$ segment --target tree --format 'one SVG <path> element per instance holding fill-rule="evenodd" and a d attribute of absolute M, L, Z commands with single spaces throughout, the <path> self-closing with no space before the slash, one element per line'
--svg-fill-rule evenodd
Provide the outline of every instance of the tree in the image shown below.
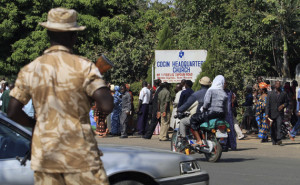
<path fill-rule="evenodd" d="M 299 0 L 267 0 L 268 9 L 264 13 L 265 17 L 262 21 L 263 23 L 271 26 L 271 32 L 275 38 L 281 37 L 282 46 L 280 50 L 282 50 L 282 54 L 283 62 L 279 57 L 275 56 L 276 52 L 279 48 L 273 48 L 274 52 L 274 61 L 278 64 L 281 69 L 280 73 L 284 77 L 290 77 L 290 68 L 288 56 L 288 52 L 291 45 L 291 40 L 295 39 L 296 31 L 300 31 L 300 5 Z M 279 42 L 276 38 L 274 42 Z"/>
<path fill-rule="evenodd" d="M 193 90 L 195 91 L 201 88 L 201 84 L 199 82 L 200 79 L 205 76 L 209 77 L 211 80 L 211 82 L 218 73 L 217 71 L 219 71 L 218 66 L 215 65 L 218 64 L 222 61 L 220 61 L 220 56 L 217 47 L 219 43 L 218 39 L 215 36 L 212 41 L 212 46 L 210 50 L 208 52 L 206 60 L 201 67 L 203 69 L 197 77 L 193 86 Z"/>
<path fill-rule="evenodd" d="M 80 1 L 70 0 L 66 1 L 56 0 L 46 0 L 42 3 L 37 0 L 2 0 L 0 6 L 0 31 L 1 35 L 0 44 L 1 51 L 0 62 L 0 68 L 3 75 L 8 76 L 17 74 L 21 67 L 27 64 L 38 56 L 42 54 L 45 49 L 50 46 L 45 29 L 37 24 L 47 20 L 47 13 L 51 8 L 58 7 L 72 8 L 78 11 L 78 24 L 87 26 L 86 30 L 78 33 L 78 40 L 73 52 L 82 55 L 94 61 L 103 53 L 115 63 L 116 67 L 105 75 L 106 79 L 114 83 L 132 82 L 142 79 L 146 77 L 146 72 L 154 56 L 154 46 L 157 40 L 156 36 L 158 31 L 162 28 L 163 23 L 171 16 L 169 6 L 158 3 L 151 3 L 145 0 L 136 0 L 122 1 L 110 0 Z"/>

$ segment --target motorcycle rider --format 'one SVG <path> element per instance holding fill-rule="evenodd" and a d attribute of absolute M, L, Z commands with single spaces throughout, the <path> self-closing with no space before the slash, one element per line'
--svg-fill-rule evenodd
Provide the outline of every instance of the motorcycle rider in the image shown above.
<path fill-rule="evenodd" d="M 192 116 L 190 121 L 192 129 L 195 130 L 194 135 L 196 138 L 196 144 L 200 145 L 200 147 L 206 145 L 204 145 L 198 132 L 199 128 L 202 123 L 211 119 L 217 118 L 224 119 L 227 111 L 226 109 L 228 97 L 224 90 L 224 88 L 225 78 L 221 75 L 217 75 L 219 76 L 216 76 L 212 83 L 212 85 L 207 91 L 205 95 L 204 100 L 203 107 L 201 107 L 201 112 L 197 113 Z"/>
<path fill-rule="evenodd" d="M 201 89 L 193 93 L 184 104 L 177 109 L 177 115 L 179 115 L 183 113 L 188 110 L 191 110 L 191 116 L 195 113 L 199 113 L 200 111 L 200 109 L 203 105 L 204 101 L 204 97 L 208 89 L 211 84 L 211 81 L 209 77 L 205 76 L 199 80 L 199 82 L 201 85 Z M 190 125 L 190 117 L 186 117 L 180 120 L 179 130 L 180 128 L 180 133 L 183 138 L 186 137 L 186 127 L 189 127 Z M 196 106 L 197 106 L 196 112 L 195 110 L 193 113 L 193 110 Z M 197 131 L 193 131 L 191 132 L 195 132 Z M 198 102 L 198 107 L 197 105 Z"/>

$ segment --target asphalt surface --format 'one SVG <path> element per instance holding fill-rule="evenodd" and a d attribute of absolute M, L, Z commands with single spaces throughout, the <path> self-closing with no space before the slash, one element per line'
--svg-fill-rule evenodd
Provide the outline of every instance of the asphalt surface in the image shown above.
<path fill-rule="evenodd" d="M 300 135 L 294 140 L 296 141 L 284 140 L 283 141 L 284 146 L 273 146 L 271 142 L 265 143 L 260 143 L 260 140 L 256 138 L 256 135 L 248 135 L 247 139 L 238 141 L 238 150 L 236 151 L 223 152 L 220 162 L 214 163 L 205 162 L 205 157 L 201 154 L 193 154 L 193 156 L 199 160 L 201 165 L 202 169 L 208 172 L 210 176 L 210 185 L 279 185 L 300 185 Z M 157 136 L 153 136 L 151 140 L 147 140 L 133 136 L 130 136 L 126 139 L 121 139 L 117 137 L 96 138 L 99 144 L 114 144 L 119 145 L 140 146 L 159 149 L 170 150 L 170 141 L 159 141 Z"/>

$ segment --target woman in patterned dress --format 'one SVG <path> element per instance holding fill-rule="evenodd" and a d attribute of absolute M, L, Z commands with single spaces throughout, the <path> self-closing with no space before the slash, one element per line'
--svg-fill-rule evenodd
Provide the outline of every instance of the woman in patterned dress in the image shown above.
<path fill-rule="evenodd" d="M 267 98 L 267 89 L 268 85 L 264 82 L 262 82 L 259 84 L 260 92 L 261 95 L 257 101 L 256 106 L 256 120 L 258 124 L 259 132 L 258 137 L 262 139 L 261 142 L 268 142 L 268 139 L 269 125 L 266 121 L 266 117 L 265 110 Z"/>
<path fill-rule="evenodd" d="M 122 107 L 122 101 L 121 97 L 120 88 L 119 86 L 115 86 L 114 91 L 115 89 L 114 98 L 114 108 L 112 113 L 111 114 L 111 133 L 113 136 L 117 136 L 120 135 L 120 116 Z"/>

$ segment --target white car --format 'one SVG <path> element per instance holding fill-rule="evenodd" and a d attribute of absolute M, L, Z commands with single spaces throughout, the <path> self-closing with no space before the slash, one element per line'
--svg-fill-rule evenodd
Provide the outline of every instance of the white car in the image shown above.
<path fill-rule="evenodd" d="M 203 171 L 198 163 L 193 157 L 168 151 L 148 148 L 123 146 L 109 145 L 100 147 L 104 155 L 102 158 L 111 185 L 119 185 L 123 184 L 130 185 L 156 185 L 160 184 L 165 185 L 169 184 L 174 185 L 192 184 L 195 185 L 205 185 L 209 184 L 209 176 L 207 172 Z M 5 114 L 0 111 L 0 185 L 30 185 L 34 184 L 33 176 L 33 172 L 30 167 L 30 160 L 22 160 L 27 157 L 30 157 L 30 148 L 31 132 L 27 129 L 7 118 Z M 21 162 L 26 162 L 25 166 L 20 166 Z"/>

